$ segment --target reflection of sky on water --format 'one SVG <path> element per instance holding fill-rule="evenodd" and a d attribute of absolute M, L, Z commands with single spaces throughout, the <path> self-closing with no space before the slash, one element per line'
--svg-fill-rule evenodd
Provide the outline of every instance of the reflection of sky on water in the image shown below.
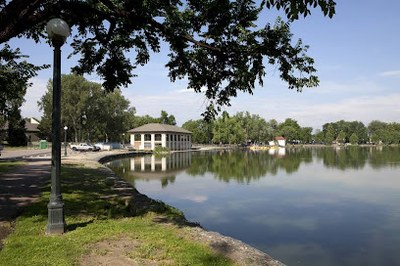
<path fill-rule="evenodd" d="M 134 181 L 137 189 L 148 196 L 159 199 L 183 211 L 189 220 L 198 222 L 207 229 L 231 236 L 257 247 L 289 265 L 400 265 L 400 255 L 397 250 L 400 245 L 400 178 L 397 177 L 399 170 L 392 167 L 373 169 L 367 165 L 362 170 L 325 168 L 321 160 L 314 160 L 314 163 L 302 164 L 297 171 L 288 175 L 280 169 L 275 175 L 268 175 L 248 183 L 218 181 L 211 172 L 200 176 L 190 176 L 183 171 L 177 174 L 175 182 L 160 190 L 160 180 Z"/>

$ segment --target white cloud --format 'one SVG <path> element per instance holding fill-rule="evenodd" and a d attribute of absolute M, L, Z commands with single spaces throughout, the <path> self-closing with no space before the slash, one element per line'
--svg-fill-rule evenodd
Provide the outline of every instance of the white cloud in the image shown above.
<path fill-rule="evenodd" d="M 204 111 L 207 105 L 207 100 L 203 94 L 198 93 L 188 90 L 180 90 L 166 91 L 157 95 L 149 95 L 141 94 L 140 91 L 131 91 L 127 97 L 130 101 L 131 105 L 135 107 L 138 115 L 148 115 L 156 117 L 160 115 L 161 110 L 164 110 L 176 117 L 178 125 L 181 125 L 188 120 L 201 118 L 200 114 Z"/>
<path fill-rule="evenodd" d="M 400 77 L 400 70 L 397 70 L 393 71 L 388 71 L 380 73 L 379 72 L 379 76 L 388 77 Z"/>
<path fill-rule="evenodd" d="M 191 195 L 186 195 L 180 196 L 178 195 L 177 197 L 185 200 L 189 200 L 197 203 L 202 203 L 207 201 L 208 199 L 209 198 L 205 195 L 200 195 L 195 194 Z"/>
<path fill-rule="evenodd" d="M 21 113 L 23 117 L 34 117 L 39 119 L 42 115 L 42 113 L 39 109 L 37 103 L 44 94 L 45 94 L 48 80 L 36 78 L 32 78 L 29 82 L 31 82 L 34 84 L 30 87 L 28 87 L 27 92 L 25 96 L 25 101 L 21 108 Z"/>
<path fill-rule="evenodd" d="M 326 104 L 316 104 L 299 106 L 290 111 L 291 114 L 299 120 L 308 121 L 310 123 L 314 123 L 318 121 L 321 127 L 323 123 L 330 122 L 334 122 L 342 119 L 348 121 L 358 120 L 366 124 L 373 120 L 390 121 L 399 121 L 400 113 L 399 100 L 400 102 L 400 94 L 389 94 L 391 95 L 377 96 L 373 97 L 369 96 L 365 96 L 355 97 Z"/>

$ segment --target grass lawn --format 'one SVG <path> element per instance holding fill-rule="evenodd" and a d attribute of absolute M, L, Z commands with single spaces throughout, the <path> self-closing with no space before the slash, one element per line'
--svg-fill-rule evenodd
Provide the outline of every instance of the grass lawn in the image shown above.
<path fill-rule="evenodd" d="M 126 205 L 124 199 L 113 190 L 110 181 L 106 179 L 107 173 L 99 168 L 88 168 L 81 165 L 62 165 L 62 189 L 67 227 L 67 233 L 60 235 L 45 235 L 45 229 L 47 222 L 47 204 L 49 200 L 49 188 L 48 186 L 38 202 L 32 205 L 17 219 L 14 232 L 5 239 L 4 247 L 0 254 L 0 265 L 97 265 L 96 260 L 117 256 L 136 265 L 235 265 L 232 261 L 215 253 L 206 245 L 190 239 L 188 229 L 180 223 L 168 222 L 160 222 L 160 220 L 177 221 L 182 220 L 182 213 L 160 202 L 153 202 L 149 208 L 141 206 L 140 211 L 132 212 L 131 207 Z M 130 213 L 138 213 L 134 218 Z"/>
<path fill-rule="evenodd" d="M 0 162 L 0 173 L 5 173 L 10 172 L 17 167 L 24 164 L 24 162 L 10 162 L 6 161 L 4 162 Z"/>

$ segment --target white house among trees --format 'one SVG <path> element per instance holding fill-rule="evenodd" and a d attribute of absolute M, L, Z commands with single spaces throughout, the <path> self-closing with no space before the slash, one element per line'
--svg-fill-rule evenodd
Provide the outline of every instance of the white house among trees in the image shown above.
<path fill-rule="evenodd" d="M 134 149 L 143 150 L 154 150 L 155 147 L 159 146 L 168 148 L 172 150 L 187 150 L 191 148 L 192 132 L 176 126 L 165 124 L 151 123 L 132 129 L 127 132 L 130 133 L 130 142 Z"/>
<path fill-rule="evenodd" d="M 278 146 L 283 147 L 287 146 L 286 145 L 286 140 L 285 138 L 281 136 L 277 136 L 276 138 L 275 136 L 275 141 L 277 142 Z"/>

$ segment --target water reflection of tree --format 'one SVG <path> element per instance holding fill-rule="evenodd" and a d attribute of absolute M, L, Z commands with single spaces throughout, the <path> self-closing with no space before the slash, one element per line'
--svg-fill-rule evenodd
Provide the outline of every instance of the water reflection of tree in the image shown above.
<path fill-rule="evenodd" d="M 253 180 L 257 180 L 262 177 L 266 176 L 267 174 L 276 175 L 279 169 L 285 170 L 289 174 L 297 171 L 302 162 L 312 162 L 312 154 L 310 150 L 302 149 L 298 150 L 289 151 L 285 156 L 281 157 L 276 155 L 272 155 L 267 152 L 237 151 L 229 151 L 208 153 L 207 155 L 201 155 L 193 156 L 191 166 L 186 172 L 192 176 L 203 175 L 208 172 L 212 173 L 220 180 L 227 182 L 231 180 L 235 180 L 240 183 L 248 183 Z"/>
<path fill-rule="evenodd" d="M 400 151 L 399 147 L 386 147 L 378 146 L 364 147 L 350 146 L 348 147 L 342 147 L 337 149 L 331 148 L 327 148 L 315 149 L 315 153 L 318 158 L 322 159 L 324 165 L 330 168 L 337 168 L 342 170 L 351 169 L 363 169 L 367 164 L 376 169 L 379 168 L 386 167 L 389 165 L 393 167 L 400 167 Z"/>
<path fill-rule="evenodd" d="M 118 175 L 122 177 L 133 185 L 137 177 L 144 180 L 156 179 L 160 180 L 162 187 L 175 182 L 176 176 L 179 172 L 183 171 L 192 176 L 202 176 L 207 173 L 211 173 L 218 179 L 225 182 L 234 181 L 241 183 L 248 183 L 252 181 L 257 180 L 267 175 L 276 175 L 280 169 L 289 174 L 296 172 L 302 163 L 311 163 L 315 160 L 320 160 L 327 168 L 335 168 L 343 170 L 350 169 L 363 169 L 368 163 L 373 168 L 380 168 L 389 166 L 394 167 L 400 167 L 400 147 L 345 147 L 335 148 L 329 147 L 327 148 L 292 148 L 286 149 L 285 155 L 271 154 L 267 151 L 218 151 L 199 153 L 193 153 L 191 159 L 191 165 L 183 164 L 178 164 L 179 167 L 172 161 L 168 163 L 169 167 L 166 171 L 157 171 L 139 172 L 131 171 L 131 160 L 127 159 L 117 160 L 109 163 L 109 167 Z M 176 160 L 180 158 L 172 156 L 166 160 Z"/>
<path fill-rule="evenodd" d="M 370 160 L 370 164 L 372 168 L 377 169 L 387 166 L 388 164 L 392 167 L 400 167 L 400 148 L 398 147 L 382 147 L 378 148 L 374 148 L 374 152 L 371 152 Z"/>
<path fill-rule="evenodd" d="M 162 188 L 164 188 L 168 186 L 168 184 L 171 184 L 175 182 L 176 178 L 176 176 L 168 176 L 170 177 L 165 177 L 161 179 L 161 184 Z"/>
<path fill-rule="evenodd" d="M 338 148 L 329 148 L 315 149 L 317 157 L 322 159 L 325 166 L 329 168 L 337 168 L 342 170 L 351 169 L 360 169 L 364 168 L 366 164 L 369 157 L 369 152 L 367 148 L 358 147 L 354 147 L 350 146 L 345 148 L 344 147 Z"/>

